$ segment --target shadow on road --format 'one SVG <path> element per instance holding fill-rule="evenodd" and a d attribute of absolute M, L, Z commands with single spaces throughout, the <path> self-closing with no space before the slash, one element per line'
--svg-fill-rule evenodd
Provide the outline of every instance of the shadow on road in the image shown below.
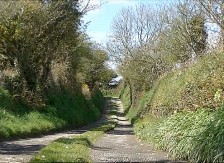
<path fill-rule="evenodd" d="M 0 148 L 0 154 L 5 155 L 13 155 L 28 154 L 32 154 L 37 152 L 46 145 L 23 145 L 11 143 L 1 143 Z"/>

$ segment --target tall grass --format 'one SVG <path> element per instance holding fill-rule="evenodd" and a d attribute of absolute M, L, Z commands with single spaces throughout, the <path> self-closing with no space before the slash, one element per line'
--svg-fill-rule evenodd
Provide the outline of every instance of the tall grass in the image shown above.
<path fill-rule="evenodd" d="M 211 112 L 205 109 L 200 109 L 195 112 L 184 111 L 173 115 L 165 119 L 148 117 L 143 120 L 139 121 L 135 124 L 135 131 L 138 136 L 143 140 L 154 143 L 157 148 L 165 150 L 170 152 L 171 156 L 175 158 L 184 159 L 188 160 L 192 162 L 223 162 L 224 160 L 224 107 L 222 107 L 213 112 Z"/>
<path fill-rule="evenodd" d="M 0 141 L 8 139 L 26 137 L 64 129 L 77 127 L 94 121 L 99 117 L 102 110 L 103 102 L 103 97 L 101 93 L 97 91 L 92 95 L 92 99 L 87 99 L 81 94 L 72 95 L 67 92 L 56 93 L 52 93 L 48 94 L 48 100 L 46 106 L 40 108 L 33 107 L 35 106 L 30 106 L 20 100 L 14 99 L 5 89 L 0 89 Z"/>
<path fill-rule="evenodd" d="M 192 162 L 224 162 L 224 88 L 224 55 L 221 53 L 204 56 L 188 68 L 183 68 L 167 74 L 157 81 L 151 90 L 141 93 L 144 95 L 140 97 L 137 105 L 131 107 L 127 114 L 129 118 L 135 117 L 134 126 L 135 133 L 141 139 L 152 143 L 158 148 L 169 151 L 172 157 L 188 160 Z M 125 103 L 130 102 L 127 95 L 128 88 L 125 89 L 126 93 L 123 94 L 122 98 Z"/>
<path fill-rule="evenodd" d="M 128 112 L 131 106 L 131 101 L 130 96 L 131 98 L 130 94 L 130 90 L 128 86 L 125 86 L 123 90 L 122 89 L 121 98 L 123 106 L 124 112 Z"/>

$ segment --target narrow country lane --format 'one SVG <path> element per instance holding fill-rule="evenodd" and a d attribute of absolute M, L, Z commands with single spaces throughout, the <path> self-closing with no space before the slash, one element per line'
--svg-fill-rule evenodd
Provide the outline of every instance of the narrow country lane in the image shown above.
<path fill-rule="evenodd" d="M 164 162 L 176 162 L 169 159 L 167 153 L 161 151 L 155 150 L 149 145 L 144 144 L 137 141 L 133 133 L 131 124 L 126 119 L 123 114 L 122 105 L 120 99 L 115 99 L 105 101 L 105 106 L 104 113 L 100 120 L 95 123 L 86 126 L 82 128 L 66 132 L 48 135 L 42 137 L 34 138 L 23 139 L 12 141 L 0 142 L 0 163 L 20 163 L 24 162 L 26 163 L 38 152 L 45 146 L 51 142 L 59 138 L 64 137 L 69 137 L 80 134 L 94 127 L 96 127 L 108 120 L 108 114 L 110 106 L 109 107 L 110 103 L 116 103 L 118 106 L 118 116 L 112 116 L 112 119 L 114 119 L 118 122 L 118 126 L 113 130 L 106 134 L 94 144 L 91 153 L 91 157 L 94 162 L 145 162 L 153 161 Z"/>
<path fill-rule="evenodd" d="M 32 157 L 35 154 L 42 148 L 54 140 L 59 138 L 62 137 L 69 137 L 71 136 L 80 133 L 77 131 L 73 131 L 69 132 L 61 133 L 49 135 L 37 138 L 33 138 L 23 139 L 15 141 L 11 141 L 3 142 L 0 143 L 0 162 L 3 163 L 15 163 L 28 162 Z"/>
<path fill-rule="evenodd" d="M 53 134 L 40 137 L 36 138 L 32 138 L 22 139 L 14 141 L 10 141 L 0 142 L 0 163 L 25 163 L 29 162 L 30 159 L 44 147 L 53 141 L 59 138 L 64 137 L 71 137 L 75 135 L 81 134 L 94 127 L 98 126 L 107 120 L 108 106 L 109 100 L 106 100 L 104 108 L 104 112 L 101 118 L 101 119 L 96 122 L 83 127 L 79 129 L 72 130 L 60 133 Z"/>
<path fill-rule="evenodd" d="M 95 143 L 93 148 L 91 157 L 93 161 L 97 163 L 102 162 L 151 162 L 149 161 L 156 162 L 178 162 L 170 160 L 167 153 L 153 149 L 153 147 L 149 145 L 144 144 L 136 140 L 135 136 L 134 136 L 132 127 L 130 123 L 124 116 L 122 105 L 120 100 L 116 99 L 115 102 L 119 105 L 118 110 L 118 117 L 117 115 L 118 126 L 113 130 L 103 136 L 100 140 Z"/>

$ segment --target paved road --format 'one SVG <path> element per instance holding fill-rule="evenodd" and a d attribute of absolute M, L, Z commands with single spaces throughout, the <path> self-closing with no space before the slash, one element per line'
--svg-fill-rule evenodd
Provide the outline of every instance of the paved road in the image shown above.
<path fill-rule="evenodd" d="M 124 116 L 121 101 L 118 99 L 113 102 L 116 102 L 119 107 L 117 119 L 118 121 L 118 126 L 113 130 L 106 134 L 99 140 L 95 143 L 91 153 L 92 153 L 91 157 L 93 161 L 98 163 L 101 162 L 179 162 L 170 160 L 167 153 L 161 151 L 155 150 L 152 146 L 141 143 L 137 140 L 133 133 L 133 131 L 132 127 L 130 123 Z"/>
<path fill-rule="evenodd" d="M 35 154 L 42 148 L 54 140 L 59 138 L 62 137 L 69 137 L 73 135 L 80 133 L 76 131 L 70 131 L 72 132 L 67 132 L 56 134 L 49 135 L 37 138 L 21 139 L 22 140 L 13 141 L 1 142 L 0 145 L 0 162 L 3 163 L 9 163 L 7 162 L 13 163 L 11 162 L 15 163 L 20 162 L 18 163 L 24 162 L 28 162 L 32 157 Z"/>
<path fill-rule="evenodd" d="M 150 161 L 171 162 L 168 158 L 168 154 L 164 152 L 154 150 L 150 145 L 140 144 L 142 143 L 138 142 L 133 134 L 132 128 L 130 124 L 123 115 L 120 99 L 113 99 L 112 101 L 118 104 L 119 108 L 118 116 L 114 117 L 118 122 L 119 125 L 112 131 L 106 134 L 100 140 L 96 142 L 92 151 L 92 158 L 94 162 L 139 162 Z M 70 137 L 75 135 L 80 134 L 88 130 L 93 127 L 96 127 L 107 120 L 108 118 L 112 118 L 107 116 L 110 101 L 108 99 L 105 105 L 105 112 L 102 117 L 99 121 L 93 124 L 84 127 L 80 129 L 49 135 L 37 138 L 21 139 L 22 140 L 12 141 L 0 142 L 0 163 L 16 163 L 27 162 L 42 148 L 51 142 L 61 137 Z"/>
<path fill-rule="evenodd" d="M 27 163 L 32 157 L 44 147 L 53 141 L 59 138 L 64 137 L 72 137 L 72 136 L 80 134 L 88 130 L 93 127 L 96 127 L 107 120 L 107 115 L 108 109 L 107 111 L 109 101 L 108 100 L 105 102 L 105 106 L 104 113 L 100 120 L 95 123 L 86 126 L 79 129 L 69 131 L 65 132 L 48 135 L 36 138 L 21 139 L 16 141 L 12 141 L 0 142 L 0 163 L 19 163 L 23 162 Z"/>

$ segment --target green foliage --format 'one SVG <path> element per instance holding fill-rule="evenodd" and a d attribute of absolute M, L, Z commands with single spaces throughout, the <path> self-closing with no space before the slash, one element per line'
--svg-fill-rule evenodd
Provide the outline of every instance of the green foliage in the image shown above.
<path fill-rule="evenodd" d="M 176 63 L 183 63 L 187 61 L 191 58 L 191 50 L 186 42 L 186 40 L 182 34 L 182 30 L 181 32 L 176 29 L 176 26 L 180 25 L 180 26 L 184 25 L 179 23 L 181 23 L 179 19 L 177 19 L 172 22 L 172 25 L 170 29 L 165 29 L 162 33 L 158 43 L 157 47 L 159 50 L 159 54 L 162 59 L 168 64 L 173 67 Z"/>
<path fill-rule="evenodd" d="M 98 107 L 96 108 L 100 109 L 101 113 L 103 111 L 104 99 L 102 92 L 99 90 L 95 90 L 94 94 L 93 92 L 91 98 L 91 99 L 95 107 Z"/>
<path fill-rule="evenodd" d="M 171 113 L 175 110 L 180 110 L 185 109 L 194 110 L 201 107 L 206 108 L 215 109 L 213 108 L 220 107 L 223 103 L 223 75 L 224 70 L 223 63 L 224 58 L 222 53 L 216 53 L 218 54 L 206 56 L 199 60 L 188 69 L 181 69 L 175 72 L 170 73 L 162 78 L 158 83 L 158 85 L 154 95 L 150 104 L 151 109 L 161 115 L 163 114 L 165 115 Z"/>
<path fill-rule="evenodd" d="M 28 91 L 35 93 L 38 87 L 44 87 L 44 84 L 48 78 L 51 70 L 51 63 L 57 59 L 65 57 L 63 53 L 59 52 L 63 49 L 67 54 L 71 62 L 75 60 L 70 58 L 74 55 L 74 49 L 76 45 L 75 41 L 78 34 L 77 30 L 78 30 L 80 14 L 77 10 L 77 2 L 75 3 L 71 1 L 49 2 L 49 4 L 45 5 L 36 1 L 29 2 L 25 1 L 15 1 L 9 5 L 8 2 L 1 2 L 3 6 L 0 13 L 0 47 L 0 52 L 10 63 L 12 67 L 15 67 L 18 73 L 26 83 Z M 73 49 L 73 51 L 67 49 L 69 45 L 69 49 Z M 12 14 L 7 13 L 14 11 Z"/>
<path fill-rule="evenodd" d="M 136 124 L 135 129 L 136 134 L 142 139 L 150 142 L 154 142 L 157 147 L 161 149 L 169 151 L 172 157 L 179 159 L 186 159 L 192 162 L 223 162 L 224 158 L 223 150 L 224 150 L 223 146 L 224 132 L 223 124 L 224 120 L 224 108 L 222 107 L 213 112 L 204 109 L 200 109 L 195 112 L 184 111 L 173 115 L 169 117 L 164 119 L 160 119 L 145 117 L 143 121 L 140 121 Z"/>
<path fill-rule="evenodd" d="M 158 148 L 168 151 L 172 157 L 179 159 L 185 159 L 194 162 L 221 162 L 224 160 L 223 147 L 223 137 L 224 133 L 223 124 L 223 112 L 224 114 L 223 99 L 223 74 L 224 70 L 223 65 L 223 53 L 216 53 L 216 54 L 204 56 L 190 67 L 177 70 L 171 73 L 165 75 L 148 91 L 142 92 L 142 96 L 139 96 L 137 105 L 132 105 L 129 109 L 127 113 L 128 116 L 134 124 L 134 129 L 137 136 L 141 139 L 154 144 Z M 125 106 L 130 104 L 129 88 L 125 88 L 122 96 Z"/>
<path fill-rule="evenodd" d="M 92 95 L 92 99 L 86 100 L 83 95 L 72 95 L 65 91 L 57 94 L 56 92 L 52 93 L 48 95 L 48 104 L 40 108 L 30 106 L 23 102 L 15 99 L 5 90 L 1 89 L 0 92 L 0 140 L 21 137 L 35 136 L 39 134 L 43 134 L 52 131 L 56 131 L 67 128 L 72 128 L 80 126 L 95 121 L 100 116 L 100 112 L 103 106 L 103 97 L 101 93 L 97 92 Z"/>
<path fill-rule="evenodd" d="M 87 41 L 85 43 L 84 41 L 84 46 L 82 47 L 81 48 L 82 51 L 85 51 L 85 55 L 81 57 L 81 59 L 79 65 L 78 72 L 80 73 L 79 76 L 80 80 L 83 80 L 83 82 L 87 83 L 90 89 L 91 90 L 95 89 L 94 88 L 97 84 L 97 82 L 103 84 L 107 84 L 111 79 L 113 77 L 117 74 L 105 64 L 109 59 L 106 51 L 102 50 L 102 48 L 98 47 L 100 45 L 89 43 L 91 42 Z"/>
<path fill-rule="evenodd" d="M 137 105 L 132 107 L 130 110 L 134 110 L 136 114 L 143 115 L 148 112 L 154 114 L 158 116 L 166 116 L 184 109 L 192 110 L 197 110 L 197 108 L 208 108 L 212 110 L 218 107 L 222 106 L 224 100 L 223 91 L 224 80 L 222 75 L 224 71 L 223 62 L 224 58 L 222 53 L 218 53 L 215 55 L 207 55 L 200 59 L 189 68 L 183 68 L 169 73 L 165 75 L 154 84 L 150 91 L 142 92 L 142 95 L 137 98 L 139 101 Z M 129 97 L 126 92 L 122 97 L 125 105 L 126 102 Z M 142 105 L 142 101 L 146 101 L 146 104 Z M 125 91 L 129 90 L 126 87 Z"/>
<path fill-rule="evenodd" d="M 31 161 L 32 162 L 91 162 L 90 153 L 90 149 L 93 148 L 93 143 L 98 139 L 105 133 L 112 129 L 116 126 L 116 122 L 112 119 L 112 120 L 103 123 L 99 125 L 99 127 L 92 128 L 92 129 L 80 135 L 75 136 L 70 138 L 60 138 L 56 140 L 40 151 Z M 111 117 L 117 114 L 117 107 L 115 104 L 111 104 L 109 110 L 109 114 Z"/>
<path fill-rule="evenodd" d="M 135 121 L 140 119 L 142 117 L 150 114 L 150 112 L 149 108 L 151 100 L 153 97 L 155 90 L 156 87 L 154 87 L 148 91 L 144 92 L 146 91 L 141 92 L 141 95 L 137 98 L 137 102 L 136 105 L 131 105 L 130 92 L 129 86 L 126 86 L 122 91 L 121 97 L 124 109 L 127 116 L 132 123 L 135 123 Z"/>
<path fill-rule="evenodd" d="M 84 28 L 80 20 L 85 11 L 80 11 L 80 2 L 72 0 L 62 1 L 34 1 L 20 0 L 18 1 L 0 1 L 0 56 L 1 80 L 0 87 L 5 89 L 0 89 L 0 122 L 1 126 L 0 133 L 0 138 L 5 139 L 16 137 L 24 137 L 39 134 L 70 127 L 77 127 L 94 121 L 101 115 L 104 98 L 97 87 L 90 92 L 88 88 L 86 90 L 88 95 L 84 96 L 81 92 L 83 87 L 89 78 L 94 78 L 93 88 L 95 83 L 106 80 L 113 73 L 105 64 L 108 58 L 106 53 L 100 48 L 94 48 L 87 38 L 82 29 Z M 79 80 L 80 67 L 85 67 L 84 80 Z M 86 57 L 87 62 L 83 61 Z"/>
<path fill-rule="evenodd" d="M 98 93 L 92 95 L 93 99 L 85 99 L 85 97 L 81 94 L 71 94 L 68 92 L 57 93 L 53 92 L 49 96 L 48 100 L 49 104 L 48 105 L 56 109 L 56 116 L 67 121 L 69 125 L 74 127 L 81 126 L 87 123 L 88 122 L 92 122 L 96 120 L 100 115 L 100 110 L 102 109 L 103 99 L 103 98 L 99 92 L 96 92 Z M 94 103 L 96 104 L 98 105 L 94 105 Z"/>
<path fill-rule="evenodd" d="M 195 53 L 197 56 L 201 56 L 205 50 L 207 42 L 206 44 L 207 35 L 205 27 L 205 19 L 201 14 L 197 14 L 192 17 L 189 23 L 190 35 L 191 39 L 191 43 Z"/>
<path fill-rule="evenodd" d="M 110 122 L 104 124 L 99 127 L 95 128 L 90 131 L 86 132 L 83 134 L 79 136 L 75 136 L 71 138 L 60 138 L 55 141 L 43 149 L 42 148 L 41 152 L 32 159 L 31 162 L 91 162 L 90 155 L 90 149 L 93 145 L 92 144 L 100 137 L 106 132 L 114 128 L 115 127 L 115 123 L 114 122 Z"/>
<path fill-rule="evenodd" d="M 131 97 L 130 92 L 131 94 L 129 87 L 126 85 L 123 89 L 121 93 L 121 98 L 123 106 L 124 111 L 126 114 L 129 110 L 131 106 Z"/>

